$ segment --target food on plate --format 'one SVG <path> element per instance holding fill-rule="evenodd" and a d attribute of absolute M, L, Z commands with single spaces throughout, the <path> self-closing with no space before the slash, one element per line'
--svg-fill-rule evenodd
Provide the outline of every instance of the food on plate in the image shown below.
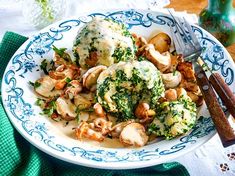
<path fill-rule="evenodd" d="M 149 126 L 148 131 L 158 136 L 165 136 L 167 140 L 168 139 L 171 139 L 187 132 L 193 127 L 196 121 L 196 106 L 188 96 L 185 90 L 181 88 L 183 90 L 181 94 L 182 95 L 176 95 L 178 96 L 176 100 L 172 100 L 161 103 L 157 108 L 158 108 L 157 112 L 159 112 L 157 116 L 154 119 Z"/>
<path fill-rule="evenodd" d="M 94 18 L 77 34 L 73 49 L 76 58 L 71 57 L 65 48 L 58 48 L 53 45 L 54 57 L 52 61 L 43 60 L 40 67 L 45 74 L 33 83 L 34 91 L 39 97 L 35 103 L 42 108 L 42 114 L 58 122 L 65 122 L 76 121 L 77 125 L 73 126 L 74 136 L 79 140 L 90 140 L 98 142 L 105 142 L 109 137 L 109 140 L 117 140 L 125 147 L 141 147 L 147 144 L 155 138 L 162 137 L 168 140 L 175 138 L 190 131 L 196 122 L 196 115 L 197 107 L 203 103 L 203 99 L 195 78 L 192 64 L 184 61 L 183 56 L 170 51 L 171 38 L 167 34 L 162 32 L 154 36 L 149 42 L 142 36 L 136 34 L 132 34 L 121 24 L 108 19 Z"/>
<path fill-rule="evenodd" d="M 115 114 L 118 118 L 122 120 L 126 119 L 135 118 L 134 114 L 134 110 L 136 106 L 139 102 L 144 102 L 148 103 L 152 107 L 154 107 L 160 97 L 163 96 L 164 90 L 164 86 L 161 77 L 160 73 L 156 67 L 151 63 L 147 61 L 133 61 L 131 62 L 120 62 L 111 66 L 100 74 L 97 83 L 97 99 L 100 104 L 104 107 L 106 111 Z"/>
<path fill-rule="evenodd" d="M 160 32 L 162 33 L 159 33 L 150 39 L 149 43 L 154 45 L 154 48 L 161 53 L 163 53 L 167 51 L 169 51 L 171 43 L 171 39 L 166 33 Z"/>
<path fill-rule="evenodd" d="M 92 21 L 88 22 L 81 31 L 79 31 L 75 40 L 73 49 L 74 53 L 77 58 L 79 65 L 83 68 L 89 68 L 98 65 L 102 65 L 109 66 L 120 61 L 124 61 L 133 60 L 136 52 L 136 47 L 134 43 L 134 39 L 130 33 L 123 24 L 118 23 L 109 19 L 104 19 L 95 17 Z"/>

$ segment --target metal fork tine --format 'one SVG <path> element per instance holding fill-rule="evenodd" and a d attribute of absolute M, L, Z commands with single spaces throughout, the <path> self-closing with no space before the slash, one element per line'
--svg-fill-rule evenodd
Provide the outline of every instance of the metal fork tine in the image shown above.
<path fill-rule="evenodd" d="M 200 43 L 199 42 L 196 36 L 192 30 L 191 26 L 189 24 L 185 19 L 186 18 L 182 18 L 184 19 L 184 23 L 186 27 L 187 28 L 193 42 L 197 49 L 201 49 Z"/>
<path fill-rule="evenodd" d="M 179 33 L 179 34 L 175 34 L 175 36 L 178 40 L 177 41 L 179 45 L 180 43 L 180 46 L 177 46 L 182 48 L 179 51 L 178 48 L 176 48 L 176 51 L 179 53 L 183 54 L 185 57 L 185 59 L 189 56 L 193 54 L 195 51 L 196 50 L 201 50 L 201 48 L 196 47 L 192 40 L 189 38 L 187 33 L 185 29 L 183 28 L 186 27 L 183 22 L 180 22 L 182 21 L 176 19 L 170 11 L 171 10 L 168 10 L 175 24 L 176 28 L 176 29 Z M 180 35 L 180 33 L 181 31 L 184 36 L 184 38 Z M 186 41 L 183 40 L 185 39 Z M 185 49 L 182 49 L 183 48 Z M 192 49 L 193 48 L 195 49 Z"/>
<path fill-rule="evenodd" d="M 177 52 L 182 53 L 183 53 L 183 49 L 182 51 L 183 46 L 182 43 L 182 39 L 178 37 L 179 38 L 176 37 L 177 35 L 176 36 L 172 27 L 170 28 L 173 40 L 174 42 L 175 40 L 175 43 L 177 42 L 177 44 L 175 44 L 175 46 Z"/>
<path fill-rule="evenodd" d="M 184 35 L 185 37 L 186 35 L 186 38 L 189 44 L 193 46 L 193 44 L 188 38 L 188 36 L 186 32 L 182 26 L 181 24 L 182 22 L 177 20 L 170 11 L 169 9 L 168 11 L 173 19 L 173 20 L 175 23 L 175 25 L 178 31 L 180 32 L 181 31 Z"/>

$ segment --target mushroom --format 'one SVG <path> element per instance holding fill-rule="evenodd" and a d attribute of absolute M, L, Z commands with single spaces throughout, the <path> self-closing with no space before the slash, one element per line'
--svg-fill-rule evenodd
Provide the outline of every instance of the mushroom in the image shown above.
<path fill-rule="evenodd" d="M 173 101 L 177 100 L 177 91 L 174 89 L 169 89 L 165 91 L 165 97 L 167 100 L 168 101 Z"/>
<path fill-rule="evenodd" d="M 172 55 L 171 53 L 171 62 L 170 67 L 164 72 L 168 73 L 173 72 L 178 69 L 177 68 L 177 67 L 179 63 L 183 62 L 183 56 L 181 54 L 177 55 Z"/>
<path fill-rule="evenodd" d="M 145 49 L 145 54 L 148 60 L 151 62 L 162 72 L 166 71 L 170 66 L 171 64 L 171 60 L 170 53 L 168 52 L 162 53 L 162 54 L 154 49 L 154 46 L 152 44 L 148 44 Z"/>
<path fill-rule="evenodd" d="M 55 51 L 54 55 L 53 60 L 55 63 L 55 64 L 59 66 L 60 65 L 68 65 L 72 63 L 72 61 L 70 55 L 66 52 L 65 51 L 62 55 L 62 57 L 57 53 Z"/>
<path fill-rule="evenodd" d="M 69 86 L 65 89 L 65 95 L 66 95 L 71 99 L 75 96 L 82 91 L 82 87 L 81 83 L 77 80 L 71 80 L 73 81 L 69 82 Z"/>
<path fill-rule="evenodd" d="M 135 40 L 135 43 L 138 48 L 140 48 L 145 45 L 147 44 L 147 42 L 145 38 L 144 37 L 140 37 L 136 34 L 133 33 L 132 35 Z"/>
<path fill-rule="evenodd" d="M 195 102 L 197 107 L 201 106 L 203 103 L 203 97 L 192 92 L 188 91 L 187 94 L 192 100 L 194 102 Z"/>
<path fill-rule="evenodd" d="M 76 111 L 76 106 L 68 99 L 62 98 L 64 97 L 59 97 L 56 101 L 56 103 L 55 101 L 57 113 L 61 115 L 63 119 L 68 120 L 66 121 L 74 120 L 76 118 L 77 114 L 75 111 Z"/>
<path fill-rule="evenodd" d="M 88 70 L 83 76 L 83 86 L 92 91 L 95 91 L 96 89 L 96 85 L 98 77 L 102 71 L 106 69 L 108 67 L 101 65 L 94 67 Z"/>
<path fill-rule="evenodd" d="M 171 39 L 166 33 L 162 33 L 162 32 L 156 35 L 152 38 L 150 39 L 149 43 L 154 45 L 155 50 L 159 51 L 161 53 L 165 53 L 163 52 L 169 51 L 171 43 Z"/>
<path fill-rule="evenodd" d="M 96 103 L 93 107 L 96 114 L 100 117 L 105 117 L 106 115 L 102 107 L 99 103 Z"/>
<path fill-rule="evenodd" d="M 196 81 L 191 81 L 193 82 L 185 80 L 184 77 L 183 77 L 179 86 L 180 87 L 181 87 L 187 90 L 188 91 L 195 92 L 196 93 L 200 92 L 199 86 L 197 85 Z"/>
<path fill-rule="evenodd" d="M 88 121 L 90 116 L 90 114 L 89 113 L 84 111 L 80 111 L 77 116 L 78 116 L 78 123 L 85 121 Z"/>
<path fill-rule="evenodd" d="M 49 76 L 45 76 L 41 78 L 36 81 L 34 87 L 35 92 L 44 97 L 52 97 L 60 95 L 62 91 L 60 90 L 54 90 L 55 86 L 57 82 L 58 81 L 51 78 Z"/>
<path fill-rule="evenodd" d="M 94 123 L 94 126 L 96 131 L 99 131 L 103 134 L 101 135 L 105 135 L 108 134 L 111 130 L 112 122 L 108 121 L 103 118 L 96 118 L 93 123 Z"/>
<path fill-rule="evenodd" d="M 166 88 L 173 88 L 177 87 L 180 83 L 182 78 L 181 77 L 181 73 L 178 71 L 176 71 L 172 73 L 163 74 L 161 75 L 162 77 L 163 82 Z"/>
<path fill-rule="evenodd" d="M 84 137 L 92 140 L 96 140 L 96 141 L 100 142 L 104 140 L 104 136 L 100 133 L 102 132 L 98 132 L 94 130 L 91 127 L 93 126 L 91 125 L 86 122 L 81 122 L 77 128 L 75 128 L 75 134 L 77 138 L 81 140 Z"/>
<path fill-rule="evenodd" d="M 65 68 L 67 69 L 59 69 L 55 71 L 50 71 L 49 74 L 50 77 L 57 80 L 57 82 L 55 84 L 55 89 L 58 90 L 62 90 L 65 86 L 67 83 L 67 79 L 71 79 L 69 80 L 73 79 L 74 73 L 75 75 L 75 70 L 74 70 L 70 68 Z"/>
<path fill-rule="evenodd" d="M 119 137 L 121 132 L 125 126 L 127 126 L 129 124 L 134 122 L 134 120 L 130 120 L 123 122 L 119 123 L 112 127 L 111 132 L 112 137 Z"/>
<path fill-rule="evenodd" d="M 136 108 L 135 111 L 135 116 L 141 120 L 141 122 L 145 122 L 146 121 L 150 118 L 156 114 L 154 110 L 151 110 L 149 104 L 145 103 L 139 103 Z"/>
<path fill-rule="evenodd" d="M 79 95 L 75 95 L 74 98 L 74 104 L 80 109 L 85 109 L 90 108 L 92 104 L 90 100 L 83 96 L 81 95 L 83 94 L 77 94 Z"/>
<path fill-rule="evenodd" d="M 187 96 L 187 93 L 185 89 L 183 88 L 178 88 L 176 89 L 177 95 L 177 99 L 178 99 L 182 96 Z"/>
<path fill-rule="evenodd" d="M 148 136 L 146 135 L 144 126 L 138 123 L 131 123 L 124 127 L 121 133 L 119 138 L 121 143 L 126 146 L 133 146 L 140 147 L 144 146 L 147 142 L 148 140 Z"/>
<path fill-rule="evenodd" d="M 193 67 L 191 62 L 180 62 L 177 67 L 177 71 L 178 69 L 184 77 L 184 79 L 186 79 L 188 81 L 195 81 L 196 79 L 194 73 Z"/>

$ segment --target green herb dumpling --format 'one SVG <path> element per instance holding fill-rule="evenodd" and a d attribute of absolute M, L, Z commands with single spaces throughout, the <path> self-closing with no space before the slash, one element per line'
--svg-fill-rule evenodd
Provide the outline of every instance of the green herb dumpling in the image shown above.
<path fill-rule="evenodd" d="M 161 78 L 160 73 L 156 67 L 152 63 L 148 61 L 133 61 L 131 62 L 120 62 L 111 66 L 100 74 L 97 83 L 97 99 L 100 104 L 104 107 L 106 111 L 110 112 L 117 116 L 121 120 L 135 118 L 134 113 L 133 113 L 136 106 L 139 102 L 144 102 L 148 103 L 151 107 L 155 106 L 158 100 L 164 93 L 164 86 Z"/>
<path fill-rule="evenodd" d="M 149 126 L 148 128 L 148 132 L 151 133 L 155 134 L 157 136 L 163 136 L 167 139 L 171 139 L 183 134 L 187 132 L 193 127 L 196 122 L 196 104 L 188 97 L 186 91 L 185 93 L 181 95 L 178 99 L 178 100 L 168 102 L 164 102 L 160 104 L 157 108 L 157 115 Z"/>
<path fill-rule="evenodd" d="M 78 32 L 77 36 L 74 43 L 73 51 L 75 56 L 79 64 L 83 68 L 89 68 L 98 65 L 102 65 L 109 66 L 120 61 L 126 61 L 134 59 L 136 49 L 134 39 L 130 33 L 123 24 L 120 24 L 109 19 L 105 19 L 94 17 L 92 21 L 88 22 L 82 30 Z"/>

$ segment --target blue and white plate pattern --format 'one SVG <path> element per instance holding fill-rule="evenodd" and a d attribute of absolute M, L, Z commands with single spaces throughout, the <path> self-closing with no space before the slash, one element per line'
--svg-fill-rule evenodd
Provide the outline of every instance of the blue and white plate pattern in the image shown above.
<path fill-rule="evenodd" d="M 53 54 L 52 49 L 52 45 L 59 47 L 65 47 L 71 50 L 74 39 L 78 30 L 94 16 L 108 17 L 125 24 L 131 31 L 143 36 L 148 39 L 157 32 L 163 31 L 171 35 L 168 25 L 173 25 L 171 17 L 163 13 L 144 10 L 116 10 L 114 11 L 104 11 L 83 15 L 77 18 L 64 20 L 56 23 L 42 30 L 36 35 L 32 37 L 24 43 L 11 59 L 7 67 L 3 78 L 2 87 L 2 96 L 5 109 L 13 125 L 28 141 L 41 150 L 55 157 L 75 164 L 97 168 L 110 169 L 126 169 L 146 167 L 162 163 L 175 158 L 193 150 L 209 140 L 215 134 L 215 130 L 212 121 L 204 104 L 198 114 L 199 120 L 193 129 L 186 135 L 173 140 L 168 141 L 164 140 L 156 143 L 153 143 L 141 148 L 106 148 L 85 143 L 74 139 L 70 133 L 63 133 L 62 127 L 57 127 L 49 118 L 40 115 L 41 109 L 34 104 L 37 97 L 33 92 L 32 88 L 28 85 L 28 81 L 35 81 L 43 74 L 39 68 L 40 63 L 44 58 L 51 59 Z M 221 74 L 224 78 L 227 84 L 235 91 L 234 71 L 235 67 L 233 61 L 223 46 L 212 36 L 198 26 L 192 25 L 192 28 L 199 40 L 201 45 L 204 49 L 202 56 L 212 70 Z"/>

